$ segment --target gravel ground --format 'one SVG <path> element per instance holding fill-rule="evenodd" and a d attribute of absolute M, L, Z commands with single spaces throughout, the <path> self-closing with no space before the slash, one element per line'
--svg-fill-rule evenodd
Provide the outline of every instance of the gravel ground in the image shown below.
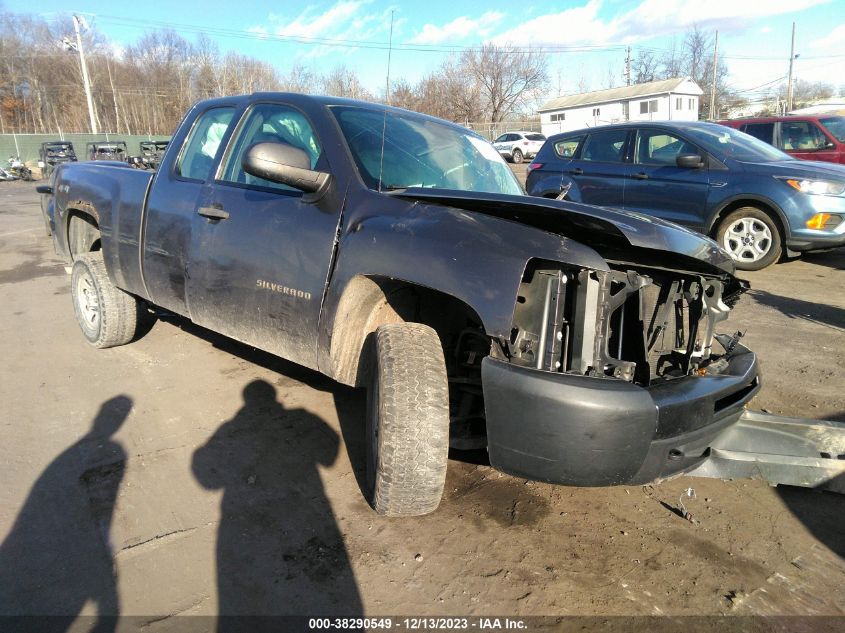
<path fill-rule="evenodd" d="M 85 344 L 72 314 L 68 278 L 43 229 L 32 184 L 0 183 L 0 412 L 0 613 L 135 614 L 153 630 L 174 630 L 175 615 L 239 614 L 617 615 L 814 614 L 845 615 L 845 498 L 834 494 L 771 486 L 759 481 L 720 481 L 682 477 L 657 486 L 580 489 L 533 483 L 503 475 L 482 464 L 450 460 L 446 495 L 437 513 L 417 519 L 385 519 L 372 514 L 361 494 L 363 396 L 315 373 L 225 339 L 180 319 L 158 320 L 144 337 L 127 347 L 98 351 Z M 746 343 L 760 354 L 765 383 L 751 406 L 789 415 L 845 420 L 845 250 L 812 255 L 746 276 L 754 287 L 735 310 L 727 328 L 747 331 Z M 688 504 L 701 523 L 693 525 L 673 513 L 683 489 L 694 486 L 698 498 Z"/>

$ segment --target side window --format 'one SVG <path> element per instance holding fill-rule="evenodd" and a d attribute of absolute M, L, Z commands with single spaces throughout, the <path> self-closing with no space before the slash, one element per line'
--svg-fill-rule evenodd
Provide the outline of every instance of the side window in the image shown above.
<path fill-rule="evenodd" d="M 768 123 L 751 123 L 743 125 L 742 131 L 760 140 L 773 145 L 774 143 L 773 137 L 774 133 L 774 122 Z"/>
<path fill-rule="evenodd" d="M 810 151 L 819 149 L 825 146 L 827 141 L 823 134 L 813 123 L 806 121 L 791 121 L 781 123 L 781 134 L 783 149 L 787 150 Z"/>
<path fill-rule="evenodd" d="M 500 136 L 494 141 L 492 142 L 496 143 L 500 143 L 508 141 L 507 140 L 507 134 L 504 134 Z"/>
<path fill-rule="evenodd" d="M 312 170 L 316 165 L 322 152 L 311 125 L 304 114 L 291 107 L 277 104 L 259 104 L 251 109 L 237 133 L 218 179 L 223 181 L 290 191 L 299 191 L 291 187 L 254 176 L 244 171 L 241 163 L 244 154 L 251 145 L 262 142 L 286 143 L 304 151 L 309 157 Z"/>
<path fill-rule="evenodd" d="M 675 165 L 676 157 L 683 154 L 699 154 L 698 149 L 690 143 L 671 134 L 658 130 L 639 130 L 636 156 L 637 164 L 654 165 Z"/>
<path fill-rule="evenodd" d="M 234 114 L 234 107 L 227 106 L 211 109 L 204 113 L 196 120 L 183 148 L 182 153 L 176 166 L 176 174 L 188 178 L 200 180 L 207 179 L 220 149 L 221 141 L 226 132 Z"/>
<path fill-rule="evenodd" d="M 590 134 L 586 142 L 586 146 L 582 152 L 581 159 L 589 161 L 618 162 L 622 162 L 624 157 L 623 155 L 626 138 L 628 133 L 626 129 L 621 129 L 615 130 L 613 129 Z"/>
<path fill-rule="evenodd" d="M 565 139 L 558 141 L 554 144 L 554 148 L 557 155 L 562 158 L 570 158 L 574 156 L 578 146 L 585 137 L 581 136 L 574 137 Z"/>

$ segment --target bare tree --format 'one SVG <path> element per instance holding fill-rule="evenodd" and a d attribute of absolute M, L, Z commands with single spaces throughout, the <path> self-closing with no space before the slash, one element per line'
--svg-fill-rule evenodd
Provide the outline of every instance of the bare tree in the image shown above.
<path fill-rule="evenodd" d="M 321 80 L 313 71 L 304 66 L 296 63 L 287 74 L 282 76 L 280 82 L 282 90 L 292 92 L 307 94 L 312 94 L 320 90 Z"/>
<path fill-rule="evenodd" d="M 509 46 L 499 46 L 492 44 L 486 44 L 477 50 L 469 49 L 462 54 L 460 63 L 480 85 L 491 122 L 500 122 L 521 106 L 528 106 L 538 99 L 546 89 L 548 82 L 546 55 L 540 51 L 525 50 Z"/>
<path fill-rule="evenodd" d="M 322 83 L 324 92 L 329 95 L 357 99 L 372 100 L 372 96 L 364 87 L 360 81 L 356 73 L 343 65 L 339 65 L 329 72 L 323 79 Z"/>
<path fill-rule="evenodd" d="M 632 76 L 633 83 L 638 84 L 650 82 L 657 80 L 659 76 L 660 66 L 660 62 L 650 50 L 638 49 L 636 56 L 633 61 Z"/>
<path fill-rule="evenodd" d="M 819 100 L 826 99 L 832 97 L 834 93 L 834 85 L 825 82 L 817 81 L 814 82 L 797 79 L 793 82 L 793 107 L 798 108 L 805 107 Z M 781 100 L 786 100 L 787 85 L 784 83 L 778 86 L 777 93 Z"/>

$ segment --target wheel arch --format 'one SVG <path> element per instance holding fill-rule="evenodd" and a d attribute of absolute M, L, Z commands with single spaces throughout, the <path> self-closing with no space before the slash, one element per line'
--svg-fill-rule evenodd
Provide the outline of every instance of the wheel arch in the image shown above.
<path fill-rule="evenodd" d="M 752 195 L 738 195 L 722 203 L 713 215 L 707 226 L 707 235 L 715 239 L 718 228 L 722 220 L 734 211 L 745 206 L 752 206 L 770 214 L 777 223 L 781 234 L 782 242 L 786 242 L 790 235 L 789 223 L 780 207 L 771 200 L 762 196 Z"/>
<path fill-rule="evenodd" d="M 69 205 L 66 212 L 65 231 L 65 239 L 68 253 L 72 262 L 81 254 L 89 252 L 102 250 L 102 240 L 99 215 L 93 205 L 77 201 L 74 205 Z"/>
<path fill-rule="evenodd" d="M 330 352 L 331 374 L 336 381 L 352 386 L 362 386 L 366 384 L 368 360 L 366 356 L 367 340 L 381 325 L 394 323 L 413 322 L 430 326 L 439 334 L 445 352 L 448 336 L 467 327 L 474 327 L 487 337 L 483 323 L 477 312 L 466 302 L 454 296 L 412 281 L 377 275 L 356 275 L 347 284 L 339 300 L 330 338 Z"/>

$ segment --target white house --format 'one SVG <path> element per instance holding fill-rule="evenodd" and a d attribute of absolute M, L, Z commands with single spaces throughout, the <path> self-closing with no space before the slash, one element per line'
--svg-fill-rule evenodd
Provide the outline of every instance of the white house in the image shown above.
<path fill-rule="evenodd" d="M 698 120 L 699 99 L 704 91 L 690 78 L 674 78 L 664 80 L 555 98 L 545 103 L 539 110 L 543 135 L 547 135 L 600 125 L 628 121 L 657 120 Z"/>

